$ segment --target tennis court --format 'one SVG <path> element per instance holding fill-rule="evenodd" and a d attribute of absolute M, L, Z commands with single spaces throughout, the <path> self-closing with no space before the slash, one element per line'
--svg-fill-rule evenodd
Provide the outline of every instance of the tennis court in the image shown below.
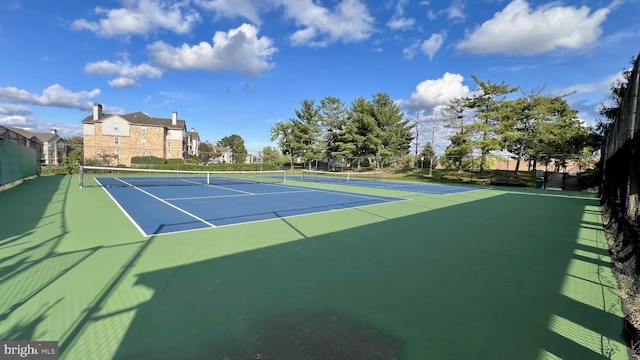
<path fill-rule="evenodd" d="M 383 179 L 381 172 L 345 173 L 308 170 L 303 170 L 301 176 L 290 176 L 290 179 L 304 182 L 315 183 L 323 183 L 377 189 L 392 190 L 417 193 L 445 195 L 477 190 L 482 188 L 478 187 L 474 187 L 438 184 L 434 183 L 423 183 L 403 181 L 395 181 L 391 179 Z"/>
<path fill-rule="evenodd" d="M 399 198 L 358 194 L 332 190 L 323 190 L 292 186 L 283 184 L 263 184 L 259 183 L 239 184 L 230 183 L 225 185 L 205 185 L 201 186 L 105 187 L 111 197 L 128 216 L 144 236 L 217 227 L 256 221 L 260 221 L 380 204 L 404 200 Z M 98 178 L 98 182 L 107 183 L 114 180 L 114 178 Z M 140 181 L 149 181 L 147 178 Z"/>
<path fill-rule="evenodd" d="M 365 187 L 350 187 L 325 183 L 271 182 L 249 185 L 236 178 L 222 185 L 210 178 L 206 185 L 185 186 L 180 183 L 158 186 L 130 186 L 118 180 L 107 187 L 104 173 L 101 187 L 78 187 L 78 175 L 39 177 L 0 193 L 0 340 L 58 340 L 60 359 L 404 359 L 627 359 L 626 348 L 621 337 L 622 317 L 600 219 L 598 199 L 591 194 L 530 189 L 491 188 L 446 194 L 412 193 Z M 215 206 L 202 204 L 241 200 L 244 207 L 266 206 L 254 213 L 274 212 L 274 205 L 257 205 L 275 201 L 307 206 L 329 206 L 303 216 L 280 216 L 268 221 L 248 220 L 231 227 L 210 216 L 213 226 L 185 232 L 174 218 L 151 223 L 147 229 L 171 225 L 175 231 L 145 237 L 121 208 L 145 202 L 146 208 L 130 212 L 147 215 L 165 206 L 154 196 L 195 214 L 201 205 L 214 212 Z M 294 201 L 294 197 L 312 195 L 314 204 Z M 351 202 L 378 200 L 369 206 L 352 206 Z M 133 185 L 135 175 L 115 177 Z M 338 212 L 329 210 L 341 202 L 348 204 Z M 186 180 L 207 183 L 200 174 Z"/>

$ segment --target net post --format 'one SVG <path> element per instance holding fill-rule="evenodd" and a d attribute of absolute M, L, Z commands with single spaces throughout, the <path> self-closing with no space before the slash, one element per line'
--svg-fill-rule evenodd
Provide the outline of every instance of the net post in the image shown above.
<path fill-rule="evenodd" d="M 79 168 L 79 188 L 83 188 L 84 172 L 84 168 L 85 167 L 81 166 Z"/>
<path fill-rule="evenodd" d="M 207 172 L 206 179 L 206 184 L 209 185 L 210 185 L 210 172 Z"/>

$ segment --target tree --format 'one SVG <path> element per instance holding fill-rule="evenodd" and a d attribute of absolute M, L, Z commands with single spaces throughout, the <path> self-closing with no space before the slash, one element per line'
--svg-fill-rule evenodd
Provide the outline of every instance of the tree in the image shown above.
<path fill-rule="evenodd" d="M 408 154 L 411 142 L 413 138 L 412 131 L 413 127 L 408 120 L 404 120 L 404 115 L 397 104 L 391 98 L 387 93 L 378 93 L 373 95 L 371 103 L 372 117 L 375 119 L 378 131 L 379 140 L 376 151 L 376 158 L 380 159 L 388 157 L 400 156 Z"/>
<path fill-rule="evenodd" d="M 552 121 L 551 105 L 557 97 L 550 95 L 540 95 L 540 90 L 536 90 L 531 92 L 524 92 L 525 96 L 514 100 L 506 101 L 503 108 L 501 125 L 501 134 L 505 149 L 510 152 L 516 155 L 516 165 L 515 170 L 518 174 L 521 160 L 525 158 L 529 159 L 529 169 L 535 169 L 540 157 L 541 150 L 540 133 L 544 122 Z"/>
<path fill-rule="evenodd" d="M 279 162 L 280 157 L 280 153 L 277 149 L 270 146 L 268 146 L 263 148 L 262 153 L 262 162 L 265 163 L 274 163 L 278 164 Z"/>
<path fill-rule="evenodd" d="M 467 99 L 463 98 L 456 98 L 449 101 L 449 105 L 444 108 L 444 116 L 443 121 L 446 127 L 454 130 L 454 134 L 449 137 L 450 143 L 445 150 L 445 155 L 443 163 L 446 167 L 455 167 L 458 171 L 462 171 L 463 158 L 471 154 L 473 150 L 470 138 L 469 124 L 467 118 Z"/>
<path fill-rule="evenodd" d="M 213 145 L 206 141 L 205 142 L 201 142 L 198 147 L 198 158 L 199 158 L 201 162 L 206 162 L 212 158 L 216 157 L 214 153 L 214 150 Z"/>
<path fill-rule="evenodd" d="M 500 150 L 503 146 L 499 136 L 501 116 L 505 109 L 505 96 L 518 90 L 518 87 L 512 87 L 504 83 L 496 84 L 489 81 L 484 82 L 474 75 L 472 77 L 480 89 L 476 94 L 467 99 L 467 106 L 474 111 L 477 119 L 472 125 L 469 130 L 476 135 L 475 143 L 475 147 L 481 151 L 480 172 L 484 172 L 487 157 L 492 150 Z"/>
<path fill-rule="evenodd" d="M 323 150 L 327 158 L 328 163 L 330 164 L 335 154 L 340 152 L 341 147 L 338 142 L 340 135 L 344 130 L 347 122 L 347 111 L 344 103 L 338 98 L 328 96 L 321 100 L 318 108 L 318 112 L 320 117 L 321 128 L 323 133 Z"/>
<path fill-rule="evenodd" d="M 73 136 L 66 140 L 65 139 L 66 147 L 66 155 L 64 160 L 64 164 L 65 172 L 70 174 L 78 172 L 79 167 L 83 162 L 83 136 Z"/>
<path fill-rule="evenodd" d="M 604 145 L 606 137 L 614 122 L 618 119 L 621 107 L 628 85 L 630 82 L 632 73 L 632 69 L 635 63 L 640 59 L 640 55 L 631 59 L 632 68 L 622 69 L 622 78 L 617 80 L 610 88 L 611 92 L 609 97 L 611 101 L 611 105 L 601 104 L 599 108 L 599 112 L 605 119 L 598 119 L 591 133 L 591 142 L 594 146 L 594 148 L 602 148 Z"/>
<path fill-rule="evenodd" d="M 320 114 L 314 100 L 303 100 L 301 109 L 295 109 L 296 118 L 289 120 L 292 124 L 292 136 L 291 136 L 293 151 L 311 166 L 311 161 L 320 157 L 322 150 L 319 139 L 321 134 L 320 121 Z"/>
<path fill-rule="evenodd" d="M 379 145 L 381 144 L 380 135 L 380 129 L 373 115 L 373 105 L 361 96 L 353 101 L 348 111 L 348 124 L 345 130 L 344 139 L 349 139 L 351 144 L 347 147 L 353 152 L 349 154 L 357 159 L 357 167 L 359 171 L 361 163 L 360 162 L 362 158 L 375 157 L 377 153 Z"/>
<path fill-rule="evenodd" d="M 573 110 L 563 98 L 558 97 L 549 97 L 547 106 L 546 121 L 541 124 L 540 138 L 540 142 L 543 152 L 549 154 L 555 154 L 561 156 L 561 160 L 557 164 L 556 171 L 559 171 L 559 166 L 565 163 L 569 155 L 573 160 L 581 153 L 586 144 L 589 130 L 580 121 L 577 116 L 577 111 Z"/>
<path fill-rule="evenodd" d="M 431 175 L 431 170 L 435 165 L 436 155 L 431 142 L 427 142 L 421 151 L 418 155 L 420 163 L 420 168 L 424 168 L 425 165 L 429 167 Z"/>
<path fill-rule="evenodd" d="M 277 147 L 281 150 L 283 154 L 288 155 L 290 159 L 290 168 L 293 169 L 293 149 L 294 145 L 293 134 L 293 124 L 290 122 L 285 122 L 279 121 L 270 129 L 271 136 L 270 141 L 277 141 Z"/>
<path fill-rule="evenodd" d="M 237 134 L 233 134 L 233 135 L 225 137 L 218 141 L 217 146 L 227 147 L 231 150 L 233 158 L 233 163 L 244 163 L 247 157 L 248 152 L 245 147 L 243 138 Z"/>

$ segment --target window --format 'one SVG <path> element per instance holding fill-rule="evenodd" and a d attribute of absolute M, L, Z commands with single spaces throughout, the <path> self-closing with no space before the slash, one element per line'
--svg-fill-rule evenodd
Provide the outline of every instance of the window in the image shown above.
<path fill-rule="evenodd" d="M 167 159 L 171 159 L 171 153 L 167 153 Z"/>
<path fill-rule="evenodd" d="M 146 139 L 142 139 L 141 142 L 141 146 L 146 146 L 147 144 L 147 143 Z"/>
<path fill-rule="evenodd" d="M 114 155 L 117 159 L 119 156 L 119 151 L 120 150 L 116 149 L 114 151 Z"/>
<path fill-rule="evenodd" d="M 171 148 L 171 141 L 168 141 L 168 146 L 167 144 L 168 148 Z"/>
<path fill-rule="evenodd" d="M 146 151 L 142 151 L 141 154 L 141 156 L 144 156 L 142 157 L 146 156 L 147 156 L 147 155 Z"/>
<path fill-rule="evenodd" d="M 141 133 L 145 133 L 147 132 L 147 128 L 146 126 L 142 126 L 141 129 Z"/>
<path fill-rule="evenodd" d="M 119 138 L 117 137 L 114 138 L 114 143 L 115 145 L 119 145 Z"/>
<path fill-rule="evenodd" d="M 117 132 L 118 130 L 119 132 L 119 124 L 114 124 L 113 126 L 113 130 Z"/>

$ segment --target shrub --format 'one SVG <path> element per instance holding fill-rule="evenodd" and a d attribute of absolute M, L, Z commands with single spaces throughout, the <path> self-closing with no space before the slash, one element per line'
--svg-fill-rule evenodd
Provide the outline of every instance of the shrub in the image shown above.
<path fill-rule="evenodd" d="M 165 159 L 153 156 L 136 156 L 131 158 L 131 163 L 134 164 L 153 164 L 157 165 L 158 164 L 164 164 L 166 163 Z"/>

